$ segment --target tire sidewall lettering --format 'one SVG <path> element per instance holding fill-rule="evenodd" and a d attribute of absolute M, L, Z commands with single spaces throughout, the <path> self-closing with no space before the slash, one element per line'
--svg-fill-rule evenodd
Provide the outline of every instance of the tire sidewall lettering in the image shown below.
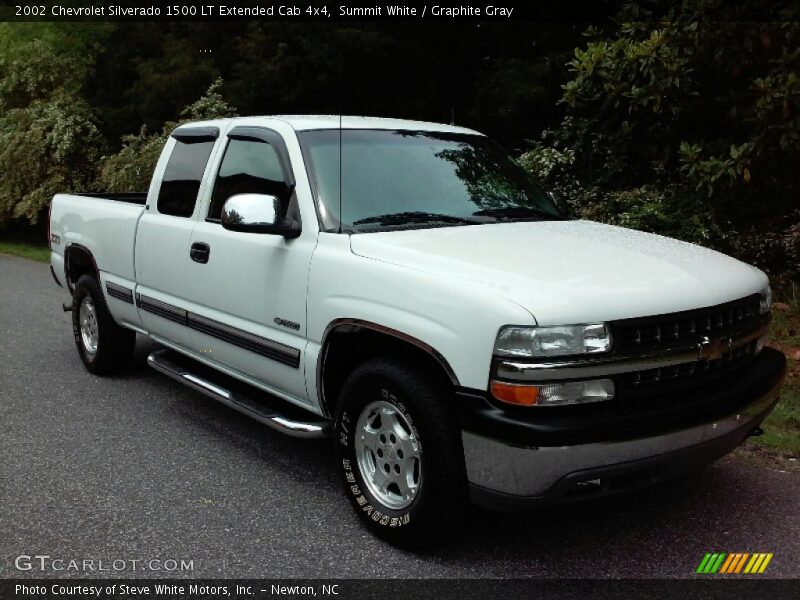
<path fill-rule="evenodd" d="M 411 522 L 411 512 L 410 510 L 398 516 L 387 515 L 378 508 L 372 505 L 361 489 L 357 482 L 359 477 L 354 471 L 350 460 L 346 458 L 342 458 L 342 467 L 347 484 L 347 488 L 359 509 L 376 524 L 386 527 L 395 528 L 401 527 L 407 525 Z M 348 450 L 353 450 L 348 447 Z"/>

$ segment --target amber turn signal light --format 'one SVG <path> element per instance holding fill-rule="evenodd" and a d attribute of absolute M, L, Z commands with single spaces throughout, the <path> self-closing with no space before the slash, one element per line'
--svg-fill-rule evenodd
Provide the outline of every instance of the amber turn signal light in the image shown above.
<path fill-rule="evenodd" d="M 497 399 L 507 403 L 523 406 L 531 406 L 536 405 L 539 394 L 539 388 L 535 386 L 514 384 L 497 381 L 491 381 L 491 393 Z"/>
<path fill-rule="evenodd" d="M 521 406 L 537 406 L 541 407 L 575 405 L 601 401 L 608 401 L 614 399 L 614 383 L 609 379 L 598 379 L 581 381 L 568 381 L 560 383 L 544 383 L 537 385 L 529 385 L 510 383 L 499 381 L 491 381 L 490 388 L 492 395 L 497 399 L 510 404 Z"/>

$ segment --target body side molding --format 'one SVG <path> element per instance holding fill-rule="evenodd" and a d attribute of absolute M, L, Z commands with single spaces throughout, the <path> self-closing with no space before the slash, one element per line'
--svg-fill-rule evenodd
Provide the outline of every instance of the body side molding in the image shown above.
<path fill-rule="evenodd" d="M 294 368 L 299 368 L 301 351 L 295 348 L 203 316 L 141 294 L 136 294 L 136 305 L 143 310 L 175 322 L 200 332 Z"/>
<path fill-rule="evenodd" d="M 134 304 L 133 290 L 127 287 L 110 282 L 106 282 L 106 290 L 109 296 L 110 296 L 130 304 Z"/>
<path fill-rule="evenodd" d="M 197 330 L 250 351 L 295 368 L 299 368 L 300 360 L 300 350 L 283 344 L 199 315 L 188 312 L 188 327 Z"/>

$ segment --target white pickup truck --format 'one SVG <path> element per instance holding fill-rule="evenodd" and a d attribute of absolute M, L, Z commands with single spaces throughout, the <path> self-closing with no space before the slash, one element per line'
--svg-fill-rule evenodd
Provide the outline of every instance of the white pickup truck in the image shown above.
<path fill-rule="evenodd" d="M 458 524 L 468 500 L 489 507 L 511 508 L 600 496 L 654 483 L 724 455 L 753 433 L 776 404 L 786 367 L 784 355 L 765 346 L 772 297 L 763 272 L 716 252 L 663 237 L 566 217 L 549 195 L 484 135 L 464 128 L 412 121 L 349 117 L 276 116 L 229 119 L 180 125 L 166 142 L 147 194 L 55 195 L 51 208 L 52 275 L 69 291 L 75 341 L 85 367 L 100 376 L 126 367 L 139 332 L 164 347 L 147 358 L 151 367 L 286 434 L 308 437 L 331 435 L 346 495 L 369 528 L 392 543 L 411 548 L 435 541 Z"/>

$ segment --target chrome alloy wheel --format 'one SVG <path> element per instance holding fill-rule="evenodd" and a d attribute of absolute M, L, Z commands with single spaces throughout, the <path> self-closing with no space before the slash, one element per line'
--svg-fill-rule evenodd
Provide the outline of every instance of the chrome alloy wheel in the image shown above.
<path fill-rule="evenodd" d="M 89 355 L 93 355 L 97 352 L 98 344 L 98 327 L 96 311 L 91 297 L 87 295 L 82 300 L 79 310 L 79 317 L 80 331 L 82 343 L 85 350 Z"/>
<path fill-rule="evenodd" d="M 420 446 L 414 430 L 404 415 L 391 403 L 384 401 L 377 401 L 369 404 L 362 410 L 356 426 L 355 449 L 357 463 L 361 476 L 372 495 L 387 508 L 397 510 L 404 509 L 412 503 L 419 489 L 421 478 L 421 459 Z"/>

